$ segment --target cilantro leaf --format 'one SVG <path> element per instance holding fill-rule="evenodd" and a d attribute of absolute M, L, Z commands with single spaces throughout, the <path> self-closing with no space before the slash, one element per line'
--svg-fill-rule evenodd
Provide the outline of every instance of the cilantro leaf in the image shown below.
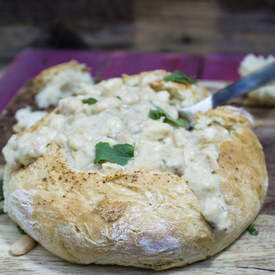
<path fill-rule="evenodd" d="M 180 71 L 179 70 L 175 70 L 174 72 L 169 75 L 165 76 L 164 79 L 164 80 L 168 81 L 172 81 L 184 84 L 193 84 L 197 82 L 196 80 L 190 77 L 189 77 Z"/>
<path fill-rule="evenodd" d="M 84 99 L 83 98 L 82 103 L 90 105 L 95 104 L 97 101 L 97 99 L 90 97 L 91 98 Z"/>
<path fill-rule="evenodd" d="M 247 229 L 250 234 L 256 236 L 259 234 L 259 231 L 255 229 L 255 225 L 253 224 L 249 225 L 249 227 Z"/>
<path fill-rule="evenodd" d="M 0 180 L 0 201 L 4 200 L 3 186 L 3 180 Z"/>
<path fill-rule="evenodd" d="M 94 163 L 110 162 L 115 163 L 116 163 L 123 166 L 127 164 L 130 159 L 134 156 L 134 146 L 133 146 L 129 144 L 118 144 L 111 147 L 108 143 L 102 142 L 100 142 L 96 144 L 96 157 L 94 161 Z"/>
<path fill-rule="evenodd" d="M 17 226 L 18 231 L 22 234 L 26 234 L 24 230 L 18 225 Z"/>
<path fill-rule="evenodd" d="M 116 96 L 117 99 L 122 100 L 120 96 Z"/>
<path fill-rule="evenodd" d="M 155 120 L 161 119 L 159 118 L 164 117 L 164 122 L 172 125 L 178 127 L 186 127 L 188 126 L 187 122 L 183 119 L 182 118 L 176 119 L 173 118 L 161 108 L 157 106 L 155 106 L 155 109 L 150 109 L 148 116 L 152 119 Z"/>

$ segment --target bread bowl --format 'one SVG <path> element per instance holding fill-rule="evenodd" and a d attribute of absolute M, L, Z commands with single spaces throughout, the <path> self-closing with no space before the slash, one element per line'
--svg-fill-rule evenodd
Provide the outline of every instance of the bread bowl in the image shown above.
<path fill-rule="evenodd" d="M 159 70 L 103 81 L 95 85 L 85 85 L 79 96 L 62 99 L 58 104 L 57 108 L 29 129 L 11 138 L 3 151 L 7 163 L 4 176 L 5 212 L 33 238 L 54 254 L 68 261 L 81 264 L 119 264 L 161 270 L 184 265 L 204 259 L 219 252 L 235 240 L 255 218 L 261 207 L 267 187 L 267 175 L 262 147 L 252 130 L 250 121 L 240 113 L 224 107 L 196 114 L 193 130 L 189 130 L 169 122 L 163 115 L 158 119 L 152 119 L 149 114 L 159 106 L 176 122 L 178 118 L 176 108 L 190 105 L 207 96 L 210 92 L 196 84 L 182 84 L 163 80 L 169 73 Z M 134 156 L 128 157 L 125 165 L 110 162 L 94 163 L 96 158 L 96 146 L 100 143 L 107 143 L 111 147 L 121 144 L 134 146 Z M 93 104 L 84 103 L 91 98 L 98 100 Z"/>

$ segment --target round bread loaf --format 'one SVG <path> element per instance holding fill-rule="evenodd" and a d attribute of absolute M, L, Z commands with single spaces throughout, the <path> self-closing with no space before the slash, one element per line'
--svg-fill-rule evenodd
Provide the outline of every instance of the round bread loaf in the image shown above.
<path fill-rule="evenodd" d="M 253 222 L 261 207 L 267 187 L 267 174 L 262 147 L 251 129 L 250 121 L 238 112 L 225 107 L 216 108 L 205 113 L 197 113 L 191 129 L 183 128 L 184 124 L 177 116 L 177 108 L 191 105 L 209 95 L 208 91 L 196 84 L 187 82 L 181 84 L 163 79 L 167 72 L 161 70 L 107 80 L 95 85 L 83 85 L 81 94 L 76 97 L 62 99 L 55 110 L 46 116 L 31 128 L 11 138 L 3 151 L 7 163 L 4 178 L 5 212 L 33 238 L 54 254 L 70 262 L 84 264 L 113 264 L 162 270 L 185 265 L 204 259 L 219 252 L 235 240 Z M 123 157 L 123 162 L 100 157 L 97 145 L 104 143 L 112 151 L 118 144 L 134 147 L 134 153 Z"/>

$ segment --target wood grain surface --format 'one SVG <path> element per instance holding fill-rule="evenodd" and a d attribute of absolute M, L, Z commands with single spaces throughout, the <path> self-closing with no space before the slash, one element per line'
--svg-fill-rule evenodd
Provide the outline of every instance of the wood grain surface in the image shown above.
<path fill-rule="evenodd" d="M 238 106 L 243 106 L 254 115 L 256 127 L 255 131 L 259 138 L 264 148 L 269 176 L 269 187 L 263 208 L 260 214 L 255 221 L 255 225 L 259 232 L 259 236 L 254 236 L 246 232 L 230 246 L 219 254 L 204 261 L 196 263 L 186 267 L 173 269 L 166 271 L 160 273 L 163 274 L 222 274 L 271 274 L 275 272 L 275 165 L 275 108 L 269 108 L 252 105 L 244 98 L 241 98 L 232 103 Z M 110 274 L 133 274 L 142 275 L 159 273 L 157 272 L 127 267 L 113 266 L 87 265 L 89 266 L 70 264 L 54 256 L 39 245 L 26 255 L 19 257 L 10 256 L 9 247 L 21 236 L 15 225 L 6 215 L 0 215 L 0 273 L 3 274 L 69 274 L 101 274 L 105 275 Z M 214 91 L 227 84 L 223 82 L 201 81 L 202 84 Z M 19 97 L 23 98 L 25 91 L 23 90 Z"/>

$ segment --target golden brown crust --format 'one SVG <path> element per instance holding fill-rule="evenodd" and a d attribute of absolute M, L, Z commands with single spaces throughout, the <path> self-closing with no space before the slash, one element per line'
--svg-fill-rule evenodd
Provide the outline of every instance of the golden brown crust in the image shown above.
<path fill-rule="evenodd" d="M 203 114 L 202 112 L 197 112 L 195 115 L 195 119 L 197 122 L 201 115 L 208 117 L 211 121 L 214 121 L 221 124 L 226 128 L 241 126 L 250 128 L 251 127 L 251 123 L 248 118 L 244 116 L 240 113 L 225 107 L 217 107 L 217 108 L 210 110 Z"/>
<path fill-rule="evenodd" d="M 252 130 L 246 127 L 244 127 L 233 132 L 233 137 L 231 141 L 227 141 L 221 144 L 219 158 L 219 169 L 218 173 L 223 180 L 220 183 L 220 188 L 229 209 L 229 215 L 232 222 L 231 230 L 221 239 L 218 235 L 217 238 L 220 242 L 214 249 L 211 255 L 222 249 L 228 245 L 238 237 L 254 220 L 262 205 L 267 188 L 267 173 L 264 156 L 261 145 Z"/>
<path fill-rule="evenodd" d="M 131 81 L 136 81 L 140 83 L 142 83 L 146 77 L 151 77 L 153 71 L 154 76 L 163 78 L 165 76 L 169 74 L 167 71 L 163 70 L 156 70 L 152 71 L 142 72 L 141 73 L 133 75 L 122 74 L 122 79 L 124 83 Z"/>

